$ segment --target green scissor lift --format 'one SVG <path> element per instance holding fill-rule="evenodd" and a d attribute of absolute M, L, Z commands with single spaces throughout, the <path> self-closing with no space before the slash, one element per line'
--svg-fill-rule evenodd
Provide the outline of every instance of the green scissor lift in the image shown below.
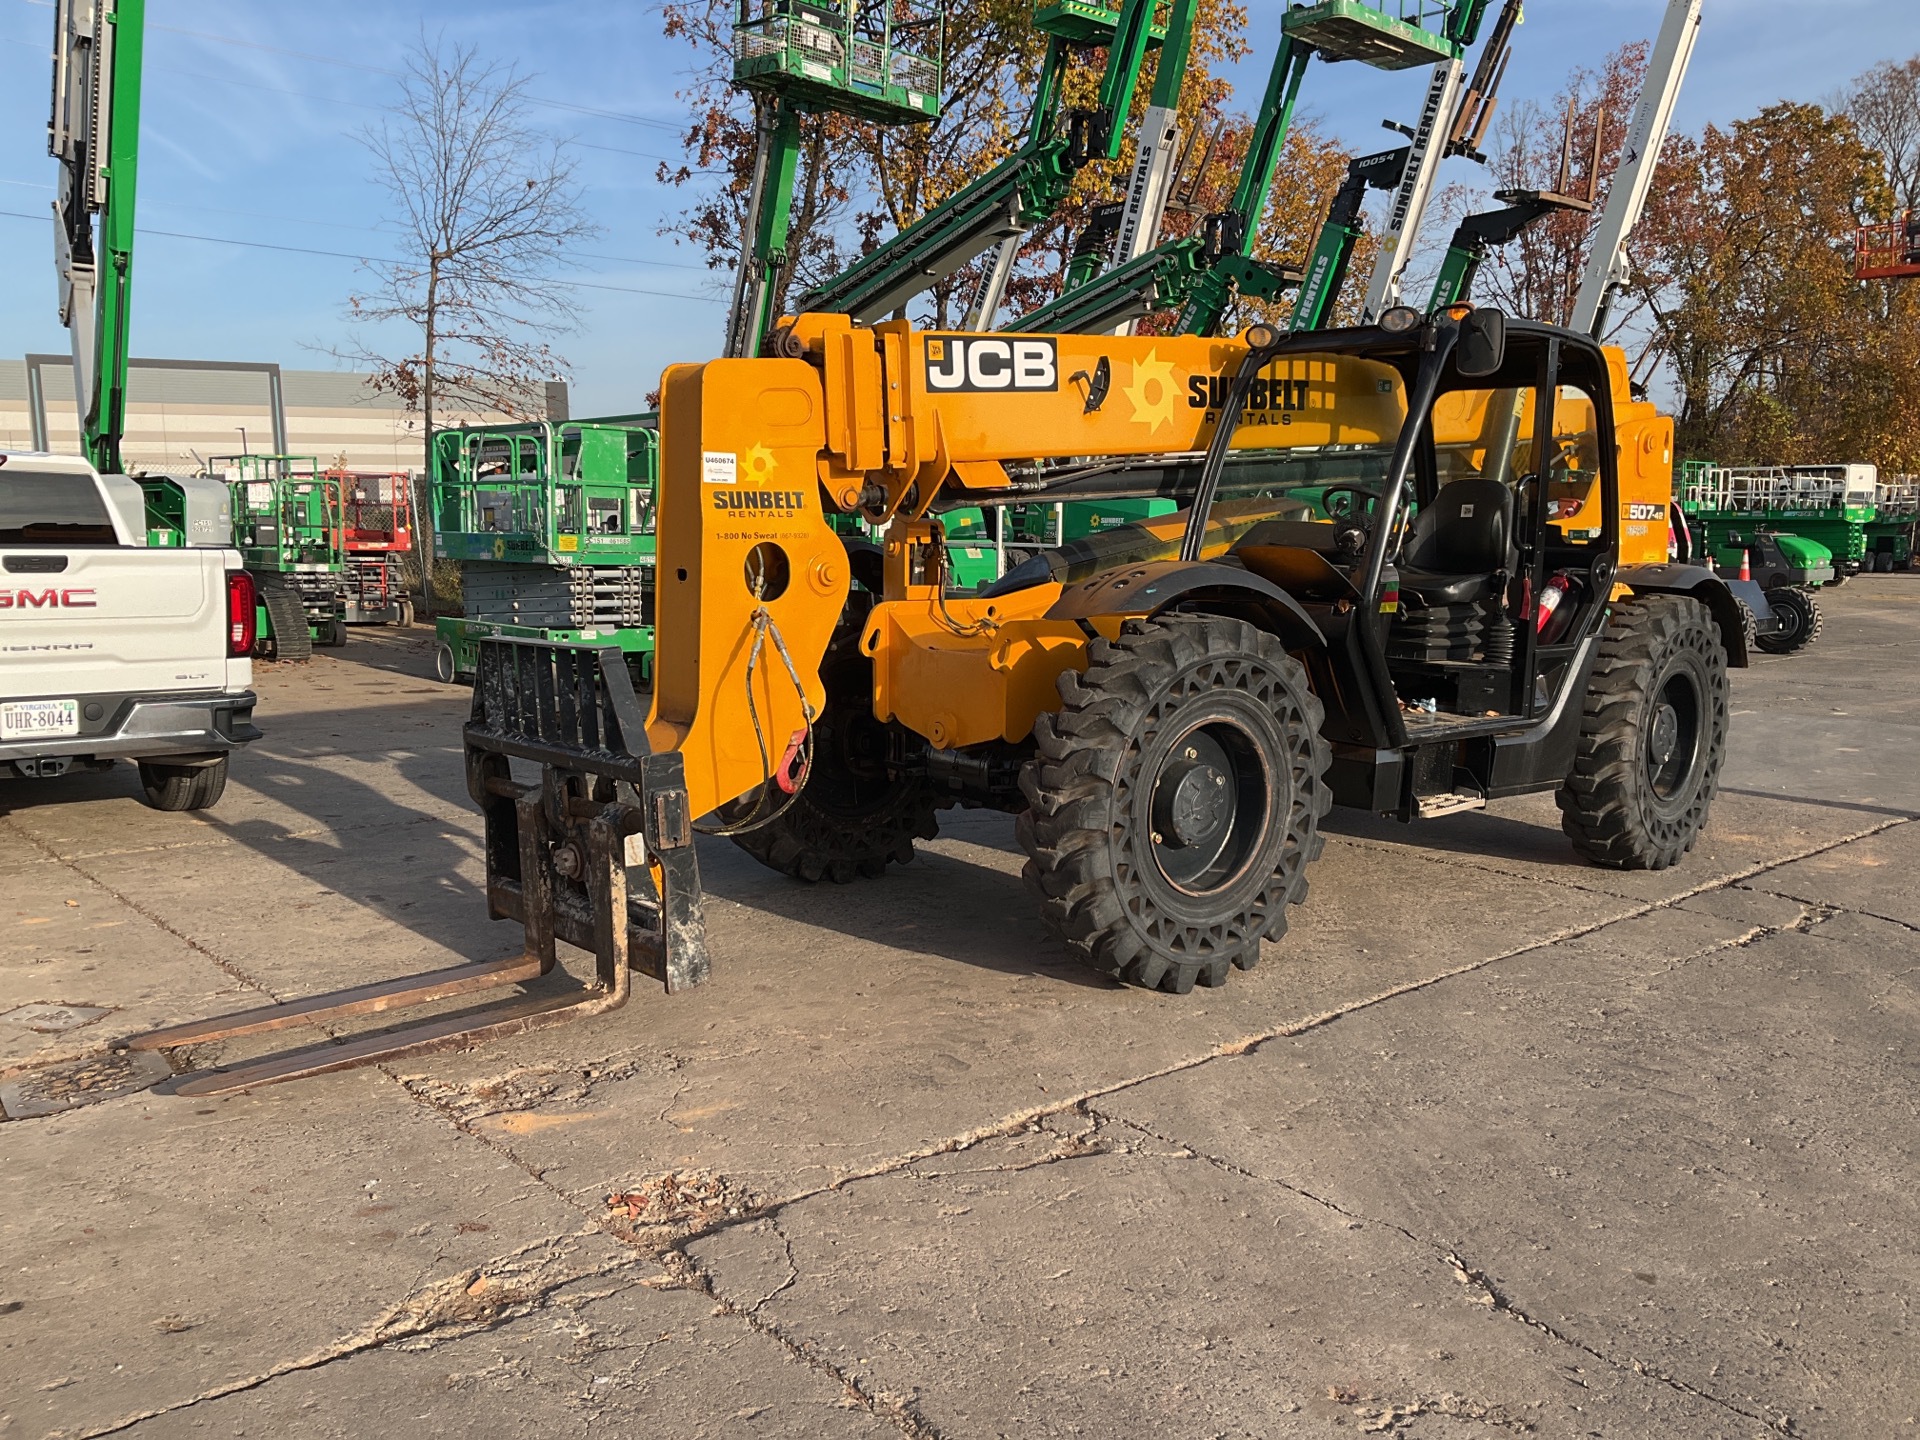
<path fill-rule="evenodd" d="M 255 581 L 258 593 L 256 654 L 286 660 L 308 658 L 312 645 L 345 645 L 346 562 L 343 500 L 340 481 L 323 476 L 317 457 L 264 454 L 210 457 L 207 472 L 228 482 L 232 503 L 233 543 Z M 149 512 L 152 517 L 157 492 L 149 489 Z"/>
<path fill-rule="evenodd" d="M 1754 546 L 1764 543 L 1775 547 L 1786 573 L 1762 579 L 1802 587 L 1837 583 L 1846 577 L 1847 524 L 1843 515 L 1835 525 L 1812 512 L 1825 509 L 1805 485 L 1796 484 L 1788 470 L 1780 467 L 1728 467 L 1690 460 L 1681 464 L 1675 482 L 1675 500 L 1685 520 L 1693 551 L 1723 570 L 1736 571 Z M 1809 533 L 1808 520 L 1827 534 Z M 1827 540 L 1836 538 L 1842 547 L 1837 550 Z"/>
<path fill-rule="evenodd" d="M 436 619 L 436 667 L 442 680 L 469 680 L 476 669 L 478 642 L 483 636 L 510 636 L 617 646 L 643 681 L 650 676 L 653 647 L 654 511 L 658 462 L 656 417 L 642 415 L 459 428 L 438 431 L 434 438 L 430 482 L 437 555 L 460 562 L 464 616 Z"/>

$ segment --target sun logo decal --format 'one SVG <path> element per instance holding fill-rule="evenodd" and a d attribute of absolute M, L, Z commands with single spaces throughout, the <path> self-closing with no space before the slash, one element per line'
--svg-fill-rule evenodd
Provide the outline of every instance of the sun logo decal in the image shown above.
<path fill-rule="evenodd" d="M 771 449 L 764 444 L 756 444 L 752 449 L 744 453 L 742 460 L 746 478 L 753 481 L 766 481 L 771 479 L 776 468 L 776 459 Z"/>
<path fill-rule="evenodd" d="M 1181 393 L 1172 363 L 1158 358 L 1157 349 L 1153 349 L 1142 359 L 1133 363 L 1131 382 L 1122 392 L 1132 407 L 1132 421 L 1149 426 L 1154 432 L 1176 420 Z"/>
<path fill-rule="evenodd" d="M 494 541 L 493 548 L 493 552 L 495 560 L 501 560 L 505 558 L 506 550 L 506 543 L 504 538 L 499 538 Z"/>

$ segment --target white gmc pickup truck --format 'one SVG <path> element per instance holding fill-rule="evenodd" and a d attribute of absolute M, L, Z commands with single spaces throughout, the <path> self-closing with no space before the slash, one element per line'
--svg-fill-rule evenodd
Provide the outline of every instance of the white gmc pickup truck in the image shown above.
<path fill-rule="evenodd" d="M 147 547 L 141 488 L 124 477 L 101 477 L 82 460 L 45 454 L 0 451 L 0 778 L 57 776 L 135 760 L 148 801 L 164 811 L 213 806 L 224 790 L 230 751 L 256 738 L 250 655 L 255 627 L 255 588 L 237 550 Z"/>

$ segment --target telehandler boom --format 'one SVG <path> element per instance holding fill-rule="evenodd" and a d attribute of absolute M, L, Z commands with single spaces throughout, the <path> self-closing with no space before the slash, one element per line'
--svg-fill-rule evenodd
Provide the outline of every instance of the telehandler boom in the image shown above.
<path fill-rule="evenodd" d="M 1402 306 L 1366 327 L 1287 336 L 1261 325 L 1236 338 L 927 333 L 835 315 L 798 316 L 783 356 L 672 367 L 662 389 L 656 688 L 644 716 L 616 651 L 527 641 L 483 641 L 466 747 L 469 790 L 485 814 L 488 909 L 525 926 L 526 955 L 159 1032 L 135 1043 L 169 1048 L 521 982 L 555 968 L 558 939 L 595 952 L 597 984 L 186 1079 L 180 1092 L 201 1095 L 506 1034 L 624 1002 L 630 966 L 681 989 L 709 973 L 694 835 L 729 836 L 765 863 L 804 880 L 848 881 L 906 860 L 955 802 L 1013 813 L 1039 910 L 1067 948 L 1104 975 L 1176 992 L 1224 982 L 1282 934 L 1322 848 L 1321 819 L 1334 802 L 1415 819 L 1553 789 L 1575 849 L 1601 866 L 1660 869 L 1682 859 L 1706 822 L 1728 733 L 1727 667 L 1746 663 L 1744 619 L 1729 587 L 1707 570 L 1665 563 L 1672 422 L 1630 397 L 1624 357 L 1588 337 L 1459 305 L 1429 316 Z M 1046 550 L 971 596 L 947 586 L 942 507 L 1029 497 L 1172 497 L 1175 512 Z M 836 511 L 887 525 L 881 546 L 836 533 Z M 1308 486 L 1335 518 L 1319 520 L 1295 492 Z"/>

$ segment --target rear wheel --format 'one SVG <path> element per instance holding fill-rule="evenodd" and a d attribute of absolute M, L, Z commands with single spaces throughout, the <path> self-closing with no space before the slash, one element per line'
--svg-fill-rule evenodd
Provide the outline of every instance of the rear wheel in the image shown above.
<path fill-rule="evenodd" d="M 1594 864 L 1617 869 L 1665 869 L 1691 850 L 1705 824 L 1724 757 L 1729 717 L 1726 654 L 1707 608 L 1688 597 L 1657 595 L 1623 601 L 1612 611 L 1584 702 L 1581 733 L 1574 768 L 1557 794 L 1565 832 L 1582 855 Z"/>
<path fill-rule="evenodd" d="M 323 626 L 324 644 L 332 648 L 344 647 L 347 642 L 347 630 L 344 619 L 335 616 Z"/>
<path fill-rule="evenodd" d="M 881 876 L 889 863 L 907 864 L 914 856 L 914 840 L 931 840 L 937 833 L 938 794 L 922 779 L 888 774 L 888 729 L 872 714 L 872 665 L 856 650 L 838 641 L 821 670 L 827 702 L 814 726 L 812 763 L 801 790 L 791 797 L 776 789 L 764 807 L 777 812 L 771 821 L 731 837 L 735 844 L 769 867 L 800 880 L 845 882 Z M 722 813 L 722 819 L 747 817 L 763 792 L 757 791 Z"/>
<path fill-rule="evenodd" d="M 410 598 L 402 598 L 397 604 L 397 618 L 396 623 L 398 628 L 410 628 L 414 623 L 414 611 L 413 604 Z"/>
<path fill-rule="evenodd" d="M 1776 632 L 1758 637 L 1756 642 L 1760 649 L 1770 654 L 1790 654 L 1806 648 L 1818 638 L 1823 626 L 1823 618 L 1818 602 L 1810 593 L 1794 588 L 1784 587 L 1766 592 L 1766 597 L 1782 627 Z"/>
<path fill-rule="evenodd" d="M 302 601 L 298 595 L 284 588 L 275 587 L 261 589 L 261 602 L 267 613 L 272 633 L 269 642 L 273 659 L 281 661 L 297 661 L 310 659 L 312 651 L 312 638 Z"/>
<path fill-rule="evenodd" d="M 1087 673 L 1061 676 L 1062 709 L 1035 722 L 1037 752 L 1020 781 L 1030 807 L 1019 819 L 1016 832 L 1029 857 L 1024 874 L 1049 926 L 1081 960 L 1105 975 L 1175 992 L 1226 983 L 1230 967 L 1252 968 L 1262 941 L 1285 933 L 1288 907 L 1307 896 L 1306 867 L 1324 848 L 1318 825 L 1332 802 L 1326 778 L 1331 753 L 1319 734 L 1323 713 L 1301 667 L 1276 639 L 1240 621 L 1207 615 L 1128 622 L 1117 642 L 1093 641 Z"/>
<path fill-rule="evenodd" d="M 159 810 L 175 812 L 210 808 L 222 797 L 228 776 L 228 757 L 222 756 L 210 764 L 192 766 L 141 761 L 138 765 L 142 785 L 150 805 Z"/>
<path fill-rule="evenodd" d="M 453 649 L 447 641 L 440 641 L 435 648 L 435 670 L 437 678 L 444 683 L 453 684 L 458 677 L 458 669 Z"/>

